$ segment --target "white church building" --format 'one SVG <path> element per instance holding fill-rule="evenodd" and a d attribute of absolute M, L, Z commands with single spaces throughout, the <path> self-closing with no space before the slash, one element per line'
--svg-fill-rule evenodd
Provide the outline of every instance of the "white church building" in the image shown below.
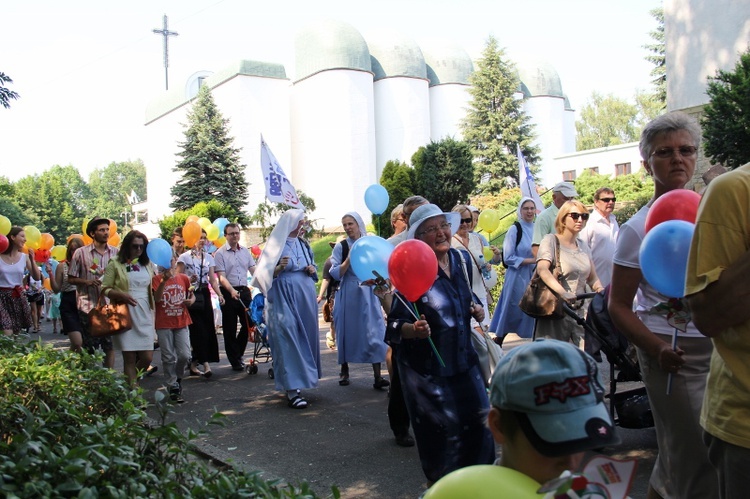
<path fill-rule="evenodd" d="M 328 20 L 307 27 L 296 34 L 294 78 L 282 64 L 244 60 L 217 72 L 198 71 L 180 88 L 173 88 L 147 106 L 144 162 L 147 169 L 148 197 L 148 218 L 152 223 L 170 213 L 171 187 L 179 177 L 172 170 L 178 160 L 179 143 L 184 141 L 184 125 L 200 85 L 207 84 L 222 115 L 229 120 L 229 133 L 240 152 L 249 185 L 247 210 L 252 212 L 266 195 L 260 164 L 260 137 L 264 138 L 295 187 L 315 199 L 316 211 L 310 215 L 321 229 L 338 227 L 343 214 L 354 209 L 369 221 L 363 195 L 369 185 L 377 183 L 387 160 L 399 160 L 407 163 L 419 147 L 447 137 L 461 138 L 460 124 L 469 104 L 469 78 L 475 67 L 464 49 L 448 43 L 420 46 L 403 34 L 385 30 L 364 36 L 345 22 Z M 536 142 L 541 151 L 540 184 L 550 186 L 562 179 L 553 159 L 575 151 L 574 111 L 570 107 L 556 70 L 545 62 L 517 61 L 524 109 L 535 126 Z M 145 224 L 138 228 L 153 234 Z"/>

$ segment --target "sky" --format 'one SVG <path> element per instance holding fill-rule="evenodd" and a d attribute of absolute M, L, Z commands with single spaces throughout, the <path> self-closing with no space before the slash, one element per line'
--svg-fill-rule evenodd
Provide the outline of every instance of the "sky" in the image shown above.
<path fill-rule="evenodd" d="M 476 60 L 489 36 L 494 36 L 512 59 L 528 57 L 549 61 L 556 69 L 573 108 L 579 111 L 594 91 L 632 100 L 637 89 L 651 91 L 650 64 L 643 46 L 652 42 L 649 33 L 657 27 L 648 11 L 661 5 L 659 0 L 385 0 L 370 2 L 351 0 L 277 0 L 263 3 L 253 0 L 28 0 L 12 2 L 0 18 L 0 70 L 15 81 L 7 87 L 21 94 L 8 111 L 0 107 L 0 174 L 14 181 L 27 175 L 41 173 L 55 165 L 74 165 L 86 179 L 93 169 L 142 157 L 145 106 L 164 92 L 163 38 L 151 31 L 162 27 L 163 14 L 169 17 L 169 30 L 179 34 L 169 38 L 169 88 L 183 87 L 190 75 L 201 70 L 218 71 L 241 59 L 283 63 L 288 76 L 294 77 L 294 38 L 299 29 L 326 17 L 347 22 L 364 34 L 382 29 L 394 29 L 421 41 L 445 39 L 459 44 Z"/>

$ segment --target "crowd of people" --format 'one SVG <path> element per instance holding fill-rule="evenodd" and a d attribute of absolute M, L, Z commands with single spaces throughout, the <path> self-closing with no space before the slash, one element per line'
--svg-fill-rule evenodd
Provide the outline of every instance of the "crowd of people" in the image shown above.
<path fill-rule="evenodd" d="M 398 446 L 417 446 L 421 465 L 430 484 L 453 470 L 477 464 L 497 464 L 518 470 L 540 482 L 554 478 L 566 468 L 575 467 L 583 451 L 617 443 L 614 424 L 597 393 L 602 391 L 594 360 L 584 352 L 584 328 L 572 317 L 536 320 L 520 311 L 519 302 L 534 274 L 581 318 L 586 314 L 584 293 L 608 293 L 612 322 L 634 346 L 654 417 L 659 453 L 649 484 L 649 498 L 739 497 L 738 466 L 749 461 L 750 431 L 741 415 L 748 405 L 744 330 L 750 313 L 744 303 L 747 199 L 747 168 L 736 171 L 737 183 L 722 182 L 710 194 L 700 214 L 688 272 L 688 298 L 697 319 L 671 343 L 673 330 L 659 304 L 668 301 L 644 279 L 638 259 L 649 209 L 659 197 L 675 189 L 685 189 L 694 173 L 701 134 L 696 121 L 681 113 L 667 113 L 646 125 L 639 144 L 643 165 L 655 184 L 653 199 L 621 227 L 613 214 L 617 195 L 606 185 L 595 191 L 591 213 L 579 199 L 573 182 L 560 182 L 552 188 L 552 204 L 546 209 L 527 196 L 519 201 L 516 218 L 499 249 L 474 230 L 479 210 L 463 203 L 446 212 L 420 195 L 408 198 L 391 212 L 392 245 L 415 239 L 428 245 L 438 263 L 433 285 L 414 303 L 383 279 L 361 281 L 352 269 L 351 248 L 368 233 L 360 213 L 346 212 L 340 220 L 344 235 L 332 243 L 332 254 L 321 273 L 321 285 L 311 246 L 304 237 L 305 212 L 295 209 L 284 212 L 272 232 L 258 261 L 239 243 L 240 226 L 230 223 L 223 229 L 227 241 L 212 255 L 205 250 L 206 233 L 188 250 L 178 228 L 173 235 L 173 262 L 167 269 L 150 264 L 145 234 L 129 231 L 119 248 L 109 245 L 109 220 L 93 219 L 85 229 L 91 244 L 74 237 L 68 243 L 66 258 L 49 277 L 53 293 L 60 293 L 59 316 L 73 351 L 102 349 L 106 366 L 114 366 L 114 351 L 121 351 L 125 375 L 133 385 L 152 363 L 153 339 L 157 336 L 171 400 L 182 403 L 182 375 L 212 377 L 211 364 L 220 361 L 211 291 L 218 297 L 227 360 L 236 371 L 245 369 L 243 358 L 252 326 L 246 310 L 253 297 L 247 280 L 266 297 L 265 317 L 277 389 L 286 393 L 289 408 L 304 409 L 310 405 L 303 391 L 316 388 L 321 378 L 318 315 L 323 302 L 332 322 L 326 345 L 337 350 L 340 387 L 359 381 L 350 377 L 349 363 L 371 364 L 373 389 L 389 391 L 388 418 Z M 6 335 L 39 325 L 31 309 L 41 276 L 32 251 L 23 254 L 24 230 L 14 226 L 8 235 L 9 247 L 0 257 L 0 327 Z M 133 329 L 119 336 L 95 338 L 88 333 L 88 314 L 102 296 L 130 306 Z M 544 409 L 532 403 L 536 388 L 550 382 L 561 384 L 584 379 L 589 387 L 568 413 L 565 396 Z M 499 346 L 510 333 L 534 342 L 514 349 L 489 371 L 483 370 L 491 337 Z M 501 263 L 506 267 L 504 283 L 496 306 L 490 291 L 491 270 Z M 717 300 L 736 310 L 736 314 L 723 314 Z M 711 255 L 708 260 L 696 257 L 699 250 Z"/>

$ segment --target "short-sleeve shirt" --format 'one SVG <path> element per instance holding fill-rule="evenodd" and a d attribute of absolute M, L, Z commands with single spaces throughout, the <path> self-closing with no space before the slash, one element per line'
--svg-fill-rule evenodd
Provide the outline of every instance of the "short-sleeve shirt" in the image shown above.
<path fill-rule="evenodd" d="M 107 245 L 103 253 L 99 253 L 95 248 L 93 243 L 77 249 L 74 254 L 68 272 L 70 276 L 80 278 L 86 280 L 101 279 L 109 262 L 117 256 L 119 249 L 113 246 Z M 77 307 L 81 312 L 87 313 L 95 307 L 99 298 L 100 290 L 100 286 L 77 285 Z"/>
<path fill-rule="evenodd" d="M 602 285 L 605 286 L 609 284 L 611 280 L 612 268 L 612 259 L 615 251 L 616 243 L 619 231 L 619 226 L 615 217 L 611 213 L 606 219 L 598 210 L 594 209 L 585 227 L 581 232 L 580 236 L 591 250 L 592 257 L 598 277 Z"/>
<path fill-rule="evenodd" d="M 234 287 L 247 286 L 247 273 L 256 266 L 256 262 L 248 249 L 242 246 L 238 246 L 237 250 L 233 250 L 227 243 L 215 252 L 214 257 L 216 266 L 215 271 L 223 273 L 230 284 Z"/>
<path fill-rule="evenodd" d="M 179 329 L 184 328 L 192 323 L 189 313 L 184 301 L 188 297 L 189 289 L 191 285 L 189 277 L 184 274 L 176 274 L 169 279 L 164 286 L 161 297 L 154 297 L 157 299 L 161 298 L 161 300 L 156 302 L 155 325 L 156 329 Z M 159 273 L 152 278 L 152 289 L 156 292 L 163 278 Z"/>
<path fill-rule="evenodd" d="M 194 275 L 200 278 L 201 280 L 200 284 L 208 284 L 209 280 L 209 272 L 211 268 L 216 266 L 213 256 L 206 252 L 202 252 L 202 254 L 197 254 L 192 251 L 187 251 L 179 257 L 178 262 L 183 264 L 185 267 L 185 274 L 189 277 Z"/>
<path fill-rule="evenodd" d="M 553 234 L 556 232 L 555 227 L 555 222 L 559 209 L 553 204 L 539 214 L 535 222 L 532 241 L 532 245 L 540 245 L 543 238 L 548 234 Z"/>
<path fill-rule="evenodd" d="M 586 284 L 591 272 L 591 262 L 589 249 L 581 239 L 577 239 L 577 248 L 573 249 L 560 245 L 560 265 L 564 280 L 561 284 L 568 291 L 578 294 L 586 293 Z M 551 272 L 556 262 L 555 254 L 556 250 L 555 245 L 555 235 L 547 235 L 542 240 L 537 255 L 537 261 L 542 260 L 546 260 L 552 262 L 550 269 Z"/>

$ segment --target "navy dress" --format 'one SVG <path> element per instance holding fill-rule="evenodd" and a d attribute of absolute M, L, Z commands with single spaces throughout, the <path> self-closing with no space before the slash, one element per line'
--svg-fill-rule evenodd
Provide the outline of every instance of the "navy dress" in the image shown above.
<path fill-rule="evenodd" d="M 461 267 L 461 258 L 458 250 L 450 249 L 449 255 L 451 275 L 450 279 L 440 268 L 435 283 L 416 303 L 419 314 L 423 314 L 430 325 L 432 339 L 446 366 L 441 366 L 427 339 L 402 339 L 401 325 L 415 321 L 413 316 L 400 300 L 394 299 L 391 311 L 388 317 L 387 338 L 390 343 L 399 345 L 395 350 L 401 382 L 424 473 L 429 480 L 436 481 L 451 471 L 476 464 L 492 464 L 495 458 L 494 443 L 485 421 L 489 403 L 479 365 L 478 357 L 471 343 L 470 309 L 472 294 Z"/>

